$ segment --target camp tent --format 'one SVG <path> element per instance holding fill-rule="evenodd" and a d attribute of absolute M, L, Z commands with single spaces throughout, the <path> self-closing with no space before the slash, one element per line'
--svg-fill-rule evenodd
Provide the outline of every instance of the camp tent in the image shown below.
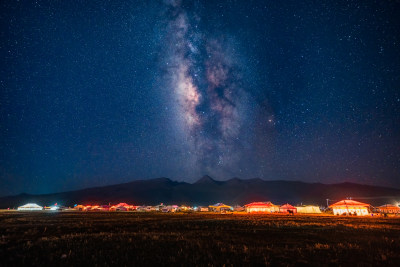
<path fill-rule="evenodd" d="M 111 206 L 109 209 L 111 211 L 125 211 L 134 210 L 134 206 L 130 205 L 126 203 L 119 203 L 119 204 Z"/>
<path fill-rule="evenodd" d="M 312 214 L 317 214 L 322 212 L 318 206 L 308 205 L 304 205 L 302 206 L 296 206 L 297 212 L 297 213 Z"/>
<path fill-rule="evenodd" d="M 243 206 L 237 205 L 233 207 L 233 210 L 239 212 L 244 212 L 245 211 L 245 207 Z"/>
<path fill-rule="evenodd" d="M 193 209 L 189 206 L 185 205 L 181 205 L 178 209 L 180 211 L 190 211 Z"/>
<path fill-rule="evenodd" d="M 18 209 L 20 211 L 34 211 L 43 210 L 43 207 L 38 205 L 34 203 L 29 203 L 22 206 L 19 206 Z"/>
<path fill-rule="evenodd" d="M 279 212 L 279 206 L 275 205 L 274 205 L 270 202 L 253 202 L 249 204 L 246 204 L 245 207 L 245 211 L 249 213 L 262 212 L 272 213 L 273 212 Z"/>
<path fill-rule="evenodd" d="M 104 211 L 109 211 L 110 209 L 110 205 L 101 205 L 99 208 L 99 210 Z"/>
<path fill-rule="evenodd" d="M 328 207 L 332 208 L 334 215 L 349 215 L 354 214 L 358 216 L 364 216 L 369 215 L 369 209 L 370 205 L 365 203 L 360 202 L 353 200 L 342 200 L 331 205 Z"/>
<path fill-rule="evenodd" d="M 210 207 L 208 208 L 212 211 L 217 212 L 227 211 L 231 211 L 234 209 L 230 206 L 226 205 L 222 203 L 217 203 L 213 205 L 208 206 Z"/>
<path fill-rule="evenodd" d="M 205 212 L 209 211 L 209 208 L 206 206 L 200 206 L 196 207 L 195 211 L 201 212 Z"/>
<path fill-rule="evenodd" d="M 377 208 L 380 213 L 387 214 L 400 214 L 400 207 L 394 205 L 388 204 L 383 205 L 378 207 Z"/>
<path fill-rule="evenodd" d="M 297 213 L 297 209 L 293 206 L 287 203 L 287 204 L 282 205 L 279 209 L 279 212 L 284 213 Z"/>
<path fill-rule="evenodd" d="M 176 212 L 178 210 L 179 206 L 175 205 L 166 205 L 168 206 L 164 206 L 161 210 L 161 212 Z"/>
<path fill-rule="evenodd" d="M 87 208 L 86 207 L 82 205 L 75 205 L 74 208 L 74 210 L 83 211 Z"/>

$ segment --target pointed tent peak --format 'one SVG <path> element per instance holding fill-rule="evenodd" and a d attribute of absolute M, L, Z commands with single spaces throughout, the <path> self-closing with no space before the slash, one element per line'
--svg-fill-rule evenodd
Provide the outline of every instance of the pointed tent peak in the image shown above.
<path fill-rule="evenodd" d="M 285 204 L 280 207 L 284 209 L 286 208 L 292 209 L 296 208 L 288 203 Z"/>
<path fill-rule="evenodd" d="M 131 206 L 129 204 L 122 202 L 116 205 L 114 206 Z"/>
<path fill-rule="evenodd" d="M 258 206 L 256 207 L 260 206 L 265 207 L 271 207 L 276 205 L 273 204 L 269 201 L 265 202 L 254 202 L 244 205 L 247 207 L 253 207 Z"/>
<path fill-rule="evenodd" d="M 195 184 L 208 183 L 214 183 L 218 182 L 211 177 L 207 175 L 205 175 L 197 181 L 196 180 Z"/>
<path fill-rule="evenodd" d="M 211 207 L 232 207 L 223 203 L 217 203 L 213 205 L 208 206 Z"/>

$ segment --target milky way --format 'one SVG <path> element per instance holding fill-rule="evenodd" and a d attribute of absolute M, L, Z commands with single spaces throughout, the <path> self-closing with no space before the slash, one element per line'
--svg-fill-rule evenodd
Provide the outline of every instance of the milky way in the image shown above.
<path fill-rule="evenodd" d="M 0 196 L 21 193 L 48 193 L 160 177 L 192 182 L 207 174 L 218 180 L 225 180 L 233 177 L 330 183 L 346 181 L 400 187 L 400 26 L 398 1 L 302 1 L 166 0 L 144 1 L 99 1 L 0 1 L 0 8 L 0 154 Z"/>
<path fill-rule="evenodd" d="M 178 130 L 182 131 L 184 139 L 187 143 L 191 160 L 196 170 L 217 175 L 232 169 L 240 158 L 238 151 L 247 145 L 240 140 L 245 127 L 252 127 L 246 119 L 250 112 L 249 106 L 250 102 L 249 96 L 243 88 L 241 68 L 241 62 L 234 53 L 235 48 L 233 42 L 227 38 L 215 37 L 201 29 L 201 20 L 198 15 L 187 13 L 178 1 L 168 2 L 169 20 L 167 24 L 167 30 L 166 45 L 164 53 L 165 59 L 162 63 L 167 69 L 165 78 L 168 82 L 167 88 L 171 102 L 175 105 L 174 109 Z"/>

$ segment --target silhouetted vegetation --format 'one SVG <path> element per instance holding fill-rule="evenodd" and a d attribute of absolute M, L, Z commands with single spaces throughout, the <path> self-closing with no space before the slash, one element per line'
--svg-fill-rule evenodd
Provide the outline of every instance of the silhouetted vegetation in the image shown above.
<path fill-rule="evenodd" d="M 182 213 L 170 214 L 127 212 L 25 212 L 0 212 L 0 253 L 2 266 L 11 266 L 30 265 L 41 266 L 114 265 L 118 266 L 159 265 L 217 265 L 317 265 L 397 265 L 400 261 L 400 218 L 342 217 L 329 216 L 240 214 Z"/>

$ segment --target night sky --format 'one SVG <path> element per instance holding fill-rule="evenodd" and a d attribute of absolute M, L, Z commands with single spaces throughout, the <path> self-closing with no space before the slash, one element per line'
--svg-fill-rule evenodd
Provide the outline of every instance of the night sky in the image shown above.
<path fill-rule="evenodd" d="M 0 2 L 0 196 L 21 193 L 47 193 L 161 177 L 168 177 L 174 180 L 192 182 L 207 174 L 220 181 L 234 177 L 331 183 L 348 181 L 360 183 L 400 187 L 400 3 L 396 1 L 312 1 L 180 1 L 9 1 Z"/>

